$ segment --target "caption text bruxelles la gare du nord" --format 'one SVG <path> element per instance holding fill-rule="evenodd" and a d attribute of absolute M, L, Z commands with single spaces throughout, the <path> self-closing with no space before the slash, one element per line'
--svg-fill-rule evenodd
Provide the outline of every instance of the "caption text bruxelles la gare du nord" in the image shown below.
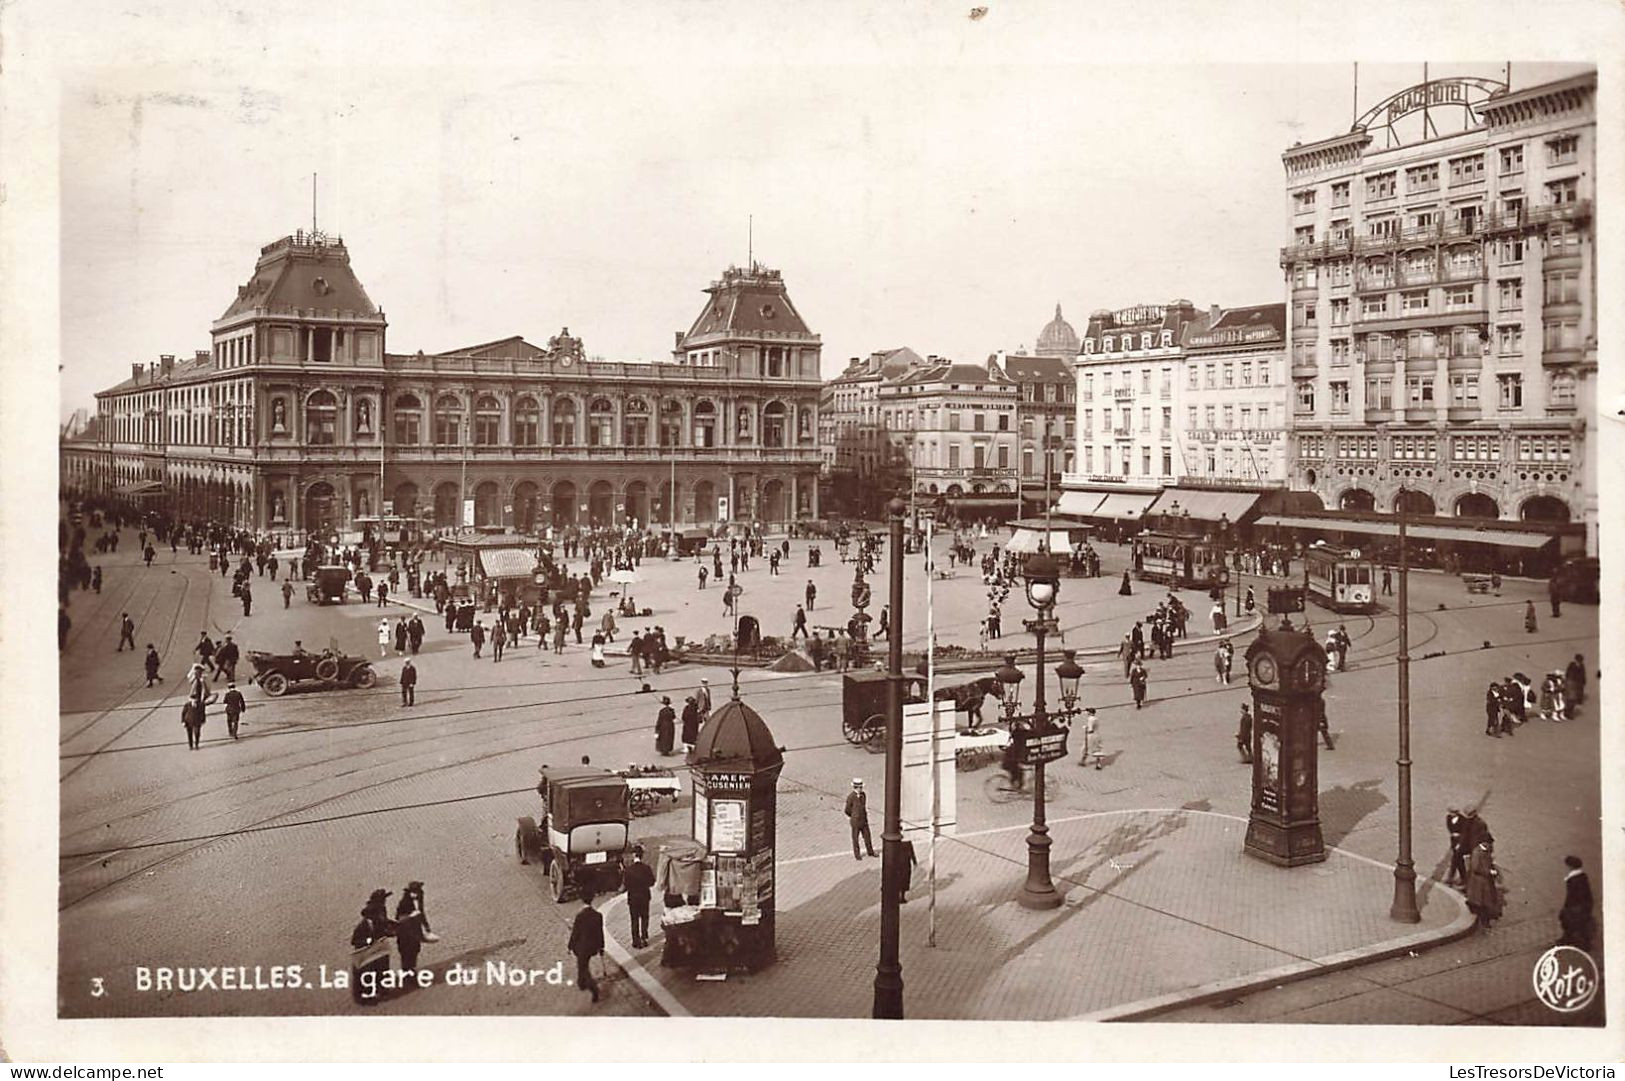
<path fill-rule="evenodd" d="M 307 966 L 294 964 L 266 966 L 164 967 L 137 966 L 133 971 L 136 992 L 258 991 L 265 990 L 350 989 L 353 977 L 349 969 L 317 965 L 313 971 Z M 562 959 L 545 968 L 527 968 L 500 961 L 486 961 L 483 967 L 453 964 L 437 977 L 448 986 L 503 986 L 508 987 L 567 986 L 569 982 Z M 413 973 L 395 970 L 380 974 L 362 971 L 361 979 L 383 981 L 380 986 L 408 979 Z M 417 986 L 428 986 L 437 980 L 435 971 L 424 969 L 416 971 Z"/>

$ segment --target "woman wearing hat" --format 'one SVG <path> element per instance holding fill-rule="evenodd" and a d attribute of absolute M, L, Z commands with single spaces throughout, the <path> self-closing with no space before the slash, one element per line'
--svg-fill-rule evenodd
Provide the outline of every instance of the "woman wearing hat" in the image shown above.
<path fill-rule="evenodd" d="M 698 737 L 700 726 L 700 719 L 699 708 L 694 696 L 688 696 L 682 714 L 682 723 L 681 738 L 687 752 L 692 752 Z"/>
<path fill-rule="evenodd" d="M 361 919 L 352 933 L 351 944 L 356 952 L 352 956 L 352 974 L 351 991 L 352 997 L 358 1004 L 371 1005 L 380 1001 L 379 988 L 390 967 L 391 959 L 387 944 L 381 941 L 394 935 L 394 926 L 387 916 L 387 899 L 391 891 L 375 888 L 361 912 Z"/>
<path fill-rule="evenodd" d="M 658 755 L 671 756 L 674 748 L 676 712 L 672 707 L 669 696 L 662 696 L 660 709 L 657 715 L 656 730 L 656 747 Z"/>

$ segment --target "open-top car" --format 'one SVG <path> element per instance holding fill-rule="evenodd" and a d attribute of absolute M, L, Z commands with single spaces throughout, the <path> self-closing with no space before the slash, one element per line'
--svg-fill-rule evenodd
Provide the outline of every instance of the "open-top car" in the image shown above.
<path fill-rule="evenodd" d="M 539 861 L 547 873 L 553 898 L 559 903 L 584 892 L 613 893 L 620 889 L 631 818 L 631 793 L 625 776 L 588 766 L 543 766 L 537 790 L 543 802 L 540 822 L 528 816 L 518 819 L 515 844 L 521 864 Z"/>
<path fill-rule="evenodd" d="M 377 676 L 367 659 L 330 649 L 317 653 L 302 651 L 280 655 L 250 649 L 245 655 L 255 668 L 254 680 L 272 697 L 284 695 L 293 683 L 318 682 L 331 687 L 348 686 L 366 689 L 376 685 Z"/>

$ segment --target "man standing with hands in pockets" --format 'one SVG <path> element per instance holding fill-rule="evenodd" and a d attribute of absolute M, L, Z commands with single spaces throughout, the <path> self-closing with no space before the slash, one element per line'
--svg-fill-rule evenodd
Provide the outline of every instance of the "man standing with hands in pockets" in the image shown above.
<path fill-rule="evenodd" d="M 864 854 L 859 848 L 860 834 L 868 856 L 873 857 L 877 855 L 873 847 L 869 823 L 867 816 L 866 795 L 862 778 L 853 778 L 851 792 L 847 795 L 844 807 L 844 812 L 849 821 L 853 848 L 855 858 L 861 860 Z"/>

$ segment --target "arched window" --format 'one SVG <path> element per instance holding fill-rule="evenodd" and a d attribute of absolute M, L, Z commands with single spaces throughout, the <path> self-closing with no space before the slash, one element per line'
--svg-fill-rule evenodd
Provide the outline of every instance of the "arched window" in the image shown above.
<path fill-rule="evenodd" d="M 306 400 L 306 430 L 308 443 L 319 445 L 331 445 L 336 443 L 337 417 L 337 401 L 332 393 L 325 391 L 317 391 Z"/>
<path fill-rule="evenodd" d="M 462 437 L 463 412 L 460 400 L 452 395 L 444 395 L 436 401 L 434 413 L 434 444 L 441 446 L 454 446 L 460 444 Z"/>
<path fill-rule="evenodd" d="M 772 401 L 763 410 L 762 446 L 776 448 L 786 446 L 787 423 L 786 408 L 782 402 Z"/>
<path fill-rule="evenodd" d="M 623 445 L 629 447 L 643 447 L 648 445 L 650 420 L 649 404 L 641 398 L 632 398 L 625 401 L 622 437 Z"/>
<path fill-rule="evenodd" d="M 577 406 L 574 400 L 566 397 L 554 400 L 552 412 L 552 427 L 553 445 L 558 446 L 571 446 L 576 445 Z"/>
<path fill-rule="evenodd" d="M 708 400 L 701 400 L 693 405 L 693 446 L 698 447 L 712 447 L 717 445 L 717 430 L 718 420 L 717 409 L 714 403 Z"/>
<path fill-rule="evenodd" d="M 601 447 L 614 446 L 614 406 L 607 397 L 597 397 L 592 399 L 589 405 L 589 445 Z"/>
<path fill-rule="evenodd" d="M 494 396 L 482 396 L 476 402 L 474 428 L 474 444 L 480 446 L 496 446 L 500 440 L 501 405 Z"/>
<path fill-rule="evenodd" d="M 396 444 L 407 445 L 418 445 L 421 441 L 422 403 L 415 395 L 407 394 L 397 397 L 394 406 L 394 436 Z"/>
<path fill-rule="evenodd" d="M 519 399 L 515 407 L 514 426 L 514 443 L 518 446 L 538 446 L 540 439 L 540 408 L 535 398 L 527 396 Z"/>
<path fill-rule="evenodd" d="M 659 441 L 661 447 L 679 447 L 682 443 L 683 413 L 681 403 L 675 399 L 668 398 L 661 401 L 659 408 Z"/>

